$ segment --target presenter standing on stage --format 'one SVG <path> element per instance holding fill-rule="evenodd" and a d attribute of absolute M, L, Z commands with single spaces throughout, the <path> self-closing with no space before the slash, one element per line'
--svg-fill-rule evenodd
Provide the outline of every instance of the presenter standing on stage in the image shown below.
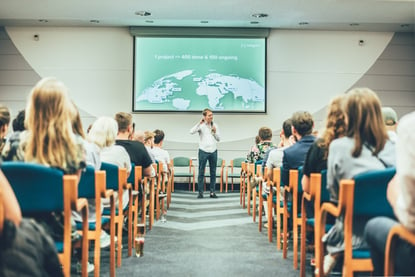
<path fill-rule="evenodd" d="M 199 133 L 198 167 L 198 189 L 199 193 L 197 198 L 203 198 L 204 186 L 204 173 L 207 162 L 209 160 L 210 176 L 210 198 L 217 198 L 215 193 L 216 177 L 217 151 L 217 144 L 220 140 L 220 136 L 219 131 L 217 124 L 213 122 L 213 112 L 207 108 L 202 111 L 203 118 L 190 130 L 190 134 Z"/>

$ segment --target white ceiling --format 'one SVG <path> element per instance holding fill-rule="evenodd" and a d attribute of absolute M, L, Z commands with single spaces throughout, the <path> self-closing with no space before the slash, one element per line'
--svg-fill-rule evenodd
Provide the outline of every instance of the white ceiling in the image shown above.
<path fill-rule="evenodd" d="M 0 26 L 119 26 L 171 26 L 194 27 L 244 27 L 267 28 L 296 29 L 340 30 L 375 31 L 401 31 L 406 32 L 415 30 L 415 0 L 154 0 L 148 1 L 138 0 L 0 0 Z M 139 16 L 134 13 L 146 10 L 152 14 L 148 16 Z M 269 15 L 264 18 L 256 18 L 251 15 L 256 13 L 264 13 Z M 90 20 L 100 21 L 94 23 Z"/>

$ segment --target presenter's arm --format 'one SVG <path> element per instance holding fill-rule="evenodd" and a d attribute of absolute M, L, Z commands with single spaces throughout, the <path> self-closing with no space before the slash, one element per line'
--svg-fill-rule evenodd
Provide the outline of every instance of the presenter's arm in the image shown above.
<path fill-rule="evenodd" d="M 214 130 L 214 132 L 212 132 L 212 134 L 217 142 L 221 141 L 220 140 L 220 134 L 218 126 L 217 127 L 216 123 L 214 123 L 212 130 Z"/>
<path fill-rule="evenodd" d="M 203 122 L 203 120 L 202 120 L 199 122 L 194 126 L 190 129 L 190 134 L 194 134 L 200 131 L 200 127 Z"/>

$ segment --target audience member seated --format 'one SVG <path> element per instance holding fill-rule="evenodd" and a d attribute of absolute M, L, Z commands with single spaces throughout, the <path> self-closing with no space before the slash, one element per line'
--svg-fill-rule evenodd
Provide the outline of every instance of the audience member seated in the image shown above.
<path fill-rule="evenodd" d="M 264 156 L 268 149 L 275 147 L 275 146 L 272 142 L 272 131 L 270 128 L 266 127 L 261 127 L 258 132 L 258 136 L 260 142 L 256 144 L 256 147 L 251 147 L 250 151 L 247 156 L 247 162 L 252 163 L 263 160 Z M 256 138 L 256 141 L 258 141 L 258 138 Z"/>
<path fill-rule="evenodd" d="M 0 105 L 0 152 L 1 152 L 4 146 L 6 141 L 6 137 L 8 133 L 8 129 L 10 121 L 10 113 L 9 109 L 5 106 L 4 105 Z"/>
<path fill-rule="evenodd" d="M 156 129 L 154 132 L 155 136 L 154 137 L 154 144 L 151 152 L 152 152 L 156 160 L 163 163 L 163 173 L 164 177 L 163 178 L 166 183 L 168 179 L 171 174 L 170 161 L 170 156 L 167 150 L 163 149 L 164 138 L 165 136 L 164 132 L 162 130 Z"/>
<path fill-rule="evenodd" d="M 366 225 L 364 234 L 366 240 L 370 247 L 372 261 L 374 268 L 373 276 L 384 276 L 384 268 L 385 248 L 388 235 L 391 228 L 399 223 L 411 231 L 415 233 L 415 176 L 414 172 L 415 164 L 415 154 L 411 147 L 415 142 L 415 133 L 413 129 L 415 122 L 415 111 L 402 118 L 397 129 L 398 138 L 396 148 L 397 159 L 396 162 L 396 175 L 390 182 L 388 186 L 387 195 L 388 200 L 392 207 L 398 221 L 385 217 L 379 217 L 371 219 Z M 415 247 L 404 240 L 398 239 L 395 247 L 394 258 L 395 270 L 396 274 L 403 276 L 410 275 L 415 276 Z"/>
<path fill-rule="evenodd" d="M 16 151 L 20 143 L 20 137 L 23 131 L 25 131 L 24 121 L 25 119 L 25 110 L 21 110 L 16 117 L 12 122 L 13 132 L 6 141 L 1 153 L 5 160 L 9 161 L 13 159 L 16 155 L 15 151 Z M 23 156 L 18 158 L 14 158 L 18 160 L 24 160 Z M 23 151 L 20 152 L 23 153 Z"/>
<path fill-rule="evenodd" d="M 288 119 L 283 122 L 282 128 L 280 134 L 280 142 L 277 148 L 271 149 L 268 153 L 268 157 L 266 161 L 266 166 L 268 169 L 268 179 L 273 181 L 273 168 L 280 168 L 282 165 L 284 150 L 294 144 L 295 142 L 292 135 L 292 126 L 291 119 Z"/>
<path fill-rule="evenodd" d="M 138 141 L 144 144 L 144 139 L 145 135 L 143 130 L 138 130 L 134 132 L 133 136 L 133 140 Z"/>
<path fill-rule="evenodd" d="M 344 110 L 347 124 L 346 136 L 332 141 L 329 147 L 327 166 L 327 187 L 330 192 L 331 201 L 337 201 L 339 196 L 339 184 L 341 179 L 351 179 L 357 174 L 372 170 L 377 170 L 392 166 L 395 166 L 395 144 L 389 140 L 385 126 L 383 122 L 381 110 L 381 103 L 375 92 L 367 88 L 357 88 L 348 92 L 345 96 Z M 324 258 L 323 266 L 325 275 L 329 274 L 344 251 L 343 216 L 336 219 L 334 225 L 322 239 L 326 244 L 328 253 Z M 358 249 L 369 248 L 363 236 L 363 232 L 366 222 L 358 221 L 360 222 L 353 222 L 353 228 L 352 241 L 353 249 Z"/>
<path fill-rule="evenodd" d="M 118 125 L 118 132 L 117 137 L 115 142 L 116 144 L 124 147 L 129 155 L 131 164 L 132 162 L 137 166 L 142 166 L 143 177 L 147 177 L 154 176 L 151 157 L 149 155 L 144 145 L 138 141 L 130 140 L 129 138 L 131 134 L 133 125 L 131 113 L 120 112 L 115 115 L 115 119 Z"/>
<path fill-rule="evenodd" d="M 118 130 L 117 122 L 113 118 L 107 117 L 100 117 L 94 122 L 90 131 L 88 135 L 88 140 L 96 144 L 101 150 L 100 154 L 101 162 L 111 163 L 119 167 L 127 169 L 127 175 L 129 175 L 131 171 L 131 165 L 130 158 L 125 148 L 121 146 L 114 144 L 116 139 Z M 127 207 L 129 202 L 129 198 L 128 191 L 124 191 L 122 196 L 122 200 L 123 208 Z M 109 208 L 110 206 L 109 199 L 103 199 L 102 203 L 105 207 Z M 117 206 L 119 196 L 118 196 L 117 192 L 114 192 L 115 197 Z"/>
<path fill-rule="evenodd" d="M 156 161 L 156 159 L 152 151 L 154 144 L 154 136 L 155 136 L 154 132 L 150 131 L 145 131 L 144 134 L 144 144 L 146 149 L 148 153 L 151 158 L 152 162 L 155 163 Z"/>
<path fill-rule="evenodd" d="M 309 112 L 304 111 L 300 111 L 294 113 L 291 118 L 292 130 L 292 134 L 296 142 L 290 147 L 284 149 L 283 153 L 282 168 L 281 177 L 283 185 L 288 185 L 289 177 L 289 169 L 297 169 L 304 164 L 305 158 L 308 151 L 310 147 L 314 142 L 315 138 L 312 134 L 314 122 L 312 116 Z"/>
<path fill-rule="evenodd" d="M 346 128 L 345 115 L 342 107 L 344 98 L 344 95 L 340 95 L 333 99 L 328 107 L 328 114 L 326 118 L 326 127 L 322 134 L 322 137 L 317 139 L 311 146 L 307 153 L 303 168 L 302 187 L 305 192 L 310 192 L 310 177 L 311 173 L 319 173 L 323 170 L 327 169 L 327 162 L 329 145 L 333 140 L 345 135 Z M 306 202 L 307 217 L 314 217 L 314 208 L 313 203 Z"/>
<path fill-rule="evenodd" d="M 11 160 L 23 160 L 61 169 L 66 174 L 75 174 L 80 176 L 81 170 L 86 167 L 84 146 L 82 138 L 73 133 L 72 121 L 76 113 L 75 108 L 68 96 L 68 90 L 64 84 L 54 78 L 48 77 L 39 81 L 30 92 L 26 108 L 25 125 L 28 129 L 20 134 L 18 145 L 16 142 L 16 149 L 10 151 L 16 155 L 7 158 Z M 53 213 L 33 216 L 46 230 L 53 238 L 58 239 L 62 235 L 63 215 Z M 80 239 L 79 235 L 76 231 L 75 223 L 73 223 L 72 241 L 76 241 Z M 93 271 L 93 266 L 88 264 L 88 272 Z"/>
<path fill-rule="evenodd" d="M 396 131 L 398 123 L 398 118 L 397 114 L 393 108 L 389 107 L 382 107 L 382 114 L 384 122 L 389 138 L 391 141 L 396 143 L 397 137 Z"/>

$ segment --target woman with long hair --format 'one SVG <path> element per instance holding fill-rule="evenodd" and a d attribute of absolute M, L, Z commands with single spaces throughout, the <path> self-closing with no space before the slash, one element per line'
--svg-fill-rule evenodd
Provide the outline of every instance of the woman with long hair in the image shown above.
<path fill-rule="evenodd" d="M 344 109 L 347 123 L 346 134 L 344 137 L 332 141 L 329 147 L 327 169 L 327 188 L 330 190 L 331 201 L 337 201 L 339 196 L 339 188 L 340 180 L 353 178 L 355 175 L 372 170 L 378 170 L 396 165 L 395 148 L 395 144 L 389 140 L 382 116 L 381 107 L 381 103 L 375 92 L 367 88 L 357 88 L 348 92 L 345 97 L 345 102 Z M 344 250 L 344 236 L 342 227 L 343 225 L 343 217 L 337 217 L 334 225 L 329 231 L 323 239 L 326 242 L 328 254 L 324 259 L 324 275 L 327 275 L 334 267 L 340 255 L 342 255 Z M 352 244 L 354 249 L 369 248 L 363 236 L 364 227 L 366 223 L 363 219 L 353 223 Z"/>

